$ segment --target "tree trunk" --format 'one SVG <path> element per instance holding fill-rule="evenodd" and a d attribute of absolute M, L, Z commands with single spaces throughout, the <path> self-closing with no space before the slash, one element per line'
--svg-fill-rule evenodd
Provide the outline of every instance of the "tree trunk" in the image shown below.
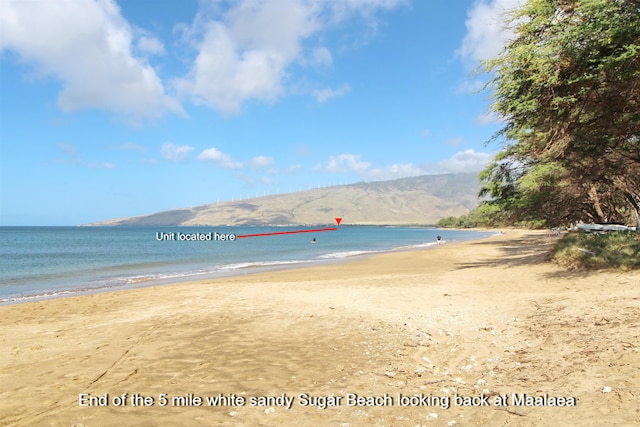
<path fill-rule="evenodd" d="M 599 218 L 599 222 L 604 223 L 608 222 L 607 221 L 606 217 L 602 209 L 599 196 L 595 185 L 592 185 L 589 191 L 589 195 L 592 199 L 594 208 Z"/>
<path fill-rule="evenodd" d="M 636 226 L 640 229 L 640 207 L 633 194 L 627 193 L 625 193 L 626 198 L 627 198 L 631 205 L 632 209 L 635 213 Z"/>

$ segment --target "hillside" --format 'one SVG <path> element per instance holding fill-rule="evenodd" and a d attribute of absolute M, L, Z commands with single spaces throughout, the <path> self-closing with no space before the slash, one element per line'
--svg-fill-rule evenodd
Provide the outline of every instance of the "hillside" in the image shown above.
<path fill-rule="evenodd" d="M 455 174 L 427 175 L 386 181 L 335 186 L 298 192 L 246 199 L 238 201 L 228 201 L 182 209 L 177 209 L 141 216 L 117 219 L 87 224 L 93 226 L 126 226 L 225 225 L 275 225 L 326 224 L 333 223 L 335 217 L 343 217 L 345 224 L 369 225 L 378 224 L 392 225 L 433 224 L 443 217 L 462 215 L 477 206 L 478 181 L 476 174 Z"/>

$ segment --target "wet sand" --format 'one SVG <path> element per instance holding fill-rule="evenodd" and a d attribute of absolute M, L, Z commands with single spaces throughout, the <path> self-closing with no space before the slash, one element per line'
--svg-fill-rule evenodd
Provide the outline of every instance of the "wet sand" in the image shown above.
<path fill-rule="evenodd" d="M 504 235 L 420 251 L 390 253 L 344 263 L 44 301 L 0 307 L 0 425 L 100 426 L 213 425 L 243 426 L 269 425 L 330 426 L 546 426 L 640 425 L 640 272 L 571 272 L 546 262 L 544 253 L 556 240 L 541 232 L 510 231 Z"/>

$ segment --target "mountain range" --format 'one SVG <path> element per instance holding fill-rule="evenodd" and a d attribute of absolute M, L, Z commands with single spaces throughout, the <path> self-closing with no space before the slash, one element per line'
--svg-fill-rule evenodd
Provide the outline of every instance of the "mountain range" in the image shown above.
<path fill-rule="evenodd" d="M 465 214 L 478 205 L 479 180 L 474 172 L 454 174 L 426 175 L 385 181 L 356 183 L 233 201 L 227 201 L 180 209 L 176 209 L 140 216 L 115 219 L 87 224 L 89 226 L 161 226 L 270 225 L 276 226 L 289 225 L 307 225 L 332 224 L 337 216 L 343 218 L 343 224 L 360 225 L 434 225 L 440 218 Z"/>

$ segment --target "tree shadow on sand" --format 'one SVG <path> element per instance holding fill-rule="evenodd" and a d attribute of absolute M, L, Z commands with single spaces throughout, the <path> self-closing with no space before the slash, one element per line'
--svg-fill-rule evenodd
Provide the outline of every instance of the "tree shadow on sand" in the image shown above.
<path fill-rule="evenodd" d="M 550 253 L 558 240 L 558 237 L 552 236 L 546 236 L 538 234 L 529 234 L 516 239 L 511 239 L 507 241 L 498 241 L 489 239 L 472 243 L 477 249 L 478 253 L 485 253 L 489 248 L 493 247 L 498 249 L 500 253 L 500 257 L 489 257 L 484 260 L 458 264 L 456 269 L 468 269 L 480 267 L 512 267 L 526 265 L 537 265 L 546 264 L 555 265 L 550 260 Z M 543 277 L 548 278 L 560 278 L 583 277 L 588 275 L 589 271 L 565 269 L 558 267 L 558 270 L 552 272 L 544 273 Z"/>

